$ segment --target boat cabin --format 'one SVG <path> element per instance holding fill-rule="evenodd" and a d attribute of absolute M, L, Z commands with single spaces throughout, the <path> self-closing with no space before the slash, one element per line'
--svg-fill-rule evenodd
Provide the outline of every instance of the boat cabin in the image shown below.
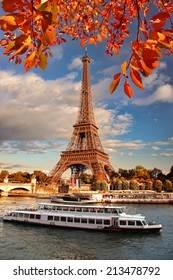
<path fill-rule="evenodd" d="M 124 213 L 124 211 L 125 207 L 120 206 L 114 207 L 116 206 L 100 206 L 82 205 L 75 205 L 57 204 L 41 203 L 40 202 L 38 210 L 61 211 L 73 212 L 94 213 L 102 213 L 107 214 L 105 213 L 111 214 L 111 213 L 119 215 L 120 214 Z"/>

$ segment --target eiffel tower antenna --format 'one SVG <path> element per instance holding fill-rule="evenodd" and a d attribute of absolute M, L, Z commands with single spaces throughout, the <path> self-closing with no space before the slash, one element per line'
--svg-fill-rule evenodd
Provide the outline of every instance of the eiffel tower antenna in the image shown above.
<path fill-rule="evenodd" d="M 60 159 L 53 169 L 49 175 L 52 183 L 57 183 L 60 179 L 62 175 L 66 170 L 70 168 L 73 177 L 77 178 L 88 169 L 90 170 L 93 175 L 101 181 L 109 181 L 110 176 L 114 170 L 109 161 L 109 157 L 104 151 L 98 132 L 98 127 L 96 126 L 93 107 L 91 90 L 90 81 L 90 57 L 88 56 L 87 47 L 85 50 L 85 54 L 82 58 L 83 68 L 81 89 L 80 98 L 79 108 L 76 122 L 73 126 L 73 130 L 71 138 L 67 147 L 65 151 L 62 151 Z"/>
<path fill-rule="evenodd" d="M 87 55 L 88 54 L 87 47 L 86 45 L 85 50 L 85 55 Z"/>

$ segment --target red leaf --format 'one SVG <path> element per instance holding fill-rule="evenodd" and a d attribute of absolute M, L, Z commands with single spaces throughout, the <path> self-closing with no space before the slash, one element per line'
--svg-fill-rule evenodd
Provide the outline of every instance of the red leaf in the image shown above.
<path fill-rule="evenodd" d="M 128 81 L 125 81 L 124 86 L 124 91 L 127 96 L 131 99 L 133 95 L 133 91 Z"/>
<path fill-rule="evenodd" d="M 136 86 L 143 90 L 144 88 L 143 83 L 142 85 L 142 80 L 140 75 L 136 70 L 132 69 L 130 71 L 130 75 L 133 82 Z"/>
<path fill-rule="evenodd" d="M 85 39 L 82 39 L 81 43 L 80 41 L 80 46 L 82 47 L 86 45 L 88 39 L 87 38 L 83 38 Z"/>

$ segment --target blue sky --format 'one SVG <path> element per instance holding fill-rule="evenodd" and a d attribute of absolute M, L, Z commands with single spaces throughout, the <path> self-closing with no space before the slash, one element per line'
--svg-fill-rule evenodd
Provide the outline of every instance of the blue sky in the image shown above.
<path fill-rule="evenodd" d="M 60 154 L 66 147 L 70 139 L 76 119 L 78 110 L 81 84 L 82 66 L 81 60 L 86 48 L 81 48 L 78 43 L 70 40 L 66 44 L 53 48 L 53 57 L 49 59 L 49 64 L 45 71 L 34 69 L 26 73 L 23 69 L 23 65 L 15 66 L 13 62 L 9 63 L 8 58 L 2 55 L 2 48 L 0 52 L 0 102 L 1 106 L 0 113 L 0 170 L 5 169 L 11 173 L 19 170 L 31 172 L 35 170 L 50 171 L 60 158 Z M 116 171 L 120 168 L 131 169 L 138 165 L 151 169 L 155 167 L 161 169 L 164 173 L 168 173 L 173 163 L 173 84 L 172 57 L 162 58 L 159 68 L 154 71 L 152 75 L 142 81 L 145 87 L 144 91 L 134 87 L 135 94 L 131 101 L 123 92 L 122 83 L 113 95 L 109 95 L 109 86 L 114 74 L 120 70 L 120 65 L 129 56 L 129 48 L 126 44 L 118 56 L 110 57 L 105 54 L 104 46 L 100 44 L 95 46 L 88 45 L 88 53 L 91 59 L 90 69 L 91 73 L 91 83 L 96 123 L 99 128 L 99 132 L 105 152 L 109 154 L 110 160 Z"/>

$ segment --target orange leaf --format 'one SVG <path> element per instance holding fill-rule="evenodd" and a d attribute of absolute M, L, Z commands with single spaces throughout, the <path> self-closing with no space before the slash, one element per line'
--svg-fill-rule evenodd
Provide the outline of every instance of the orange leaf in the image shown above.
<path fill-rule="evenodd" d="M 166 49 L 170 49 L 170 44 L 162 41 L 158 41 L 158 46 L 161 48 Z"/>
<path fill-rule="evenodd" d="M 83 38 L 85 39 L 82 39 L 81 43 L 80 41 L 80 46 L 82 47 L 86 45 L 88 39 L 87 38 Z"/>
<path fill-rule="evenodd" d="M 148 67 L 147 66 L 143 60 L 140 60 L 139 62 L 141 66 L 142 70 L 141 68 L 140 70 L 145 77 L 149 76 L 152 72 L 152 71 L 153 70 Z"/>
<path fill-rule="evenodd" d="M 4 31 L 14 31 L 17 27 L 16 21 L 14 16 L 10 15 L 8 15 L 0 17 L 0 21 L 1 29 Z"/>
<path fill-rule="evenodd" d="M 127 71 L 127 61 L 124 61 L 121 65 L 122 72 L 124 76 L 127 76 L 126 69 Z"/>
<path fill-rule="evenodd" d="M 107 38 L 107 29 L 105 25 L 102 25 L 101 28 L 101 34 L 103 38 Z"/>
<path fill-rule="evenodd" d="M 95 38 L 94 39 L 93 37 L 89 39 L 88 43 L 91 44 L 95 44 L 96 43 Z"/>
<path fill-rule="evenodd" d="M 56 37 L 56 31 L 55 27 L 51 26 L 48 26 L 48 27 L 44 33 L 44 37 L 45 43 L 50 44 L 48 45 L 53 45 L 55 41 Z"/>
<path fill-rule="evenodd" d="M 39 57 L 40 62 L 39 65 L 42 70 L 44 70 L 47 66 L 47 55 L 42 53 L 41 53 Z"/>
<path fill-rule="evenodd" d="M 26 58 L 25 57 L 24 63 L 24 67 L 26 71 L 30 70 L 35 64 L 35 61 L 36 53 L 35 51 L 33 52 Z"/>
<path fill-rule="evenodd" d="M 131 99 L 133 95 L 133 91 L 128 81 L 125 81 L 124 86 L 124 91 L 127 96 Z"/>
<path fill-rule="evenodd" d="M 97 40 L 98 42 L 102 42 L 102 38 L 100 34 L 97 35 Z"/>
<path fill-rule="evenodd" d="M 144 88 L 143 83 L 142 85 L 142 80 L 140 75 L 136 70 L 132 69 L 130 71 L 130 75 L 133 82 L 136 86 L 143 90 Z"/>
<path fill-rule="evenodd" d="M 109 90 L 111 94 L 115 91 L 118 86 L 119 83 L 121 78 L 121 73 L 116 73 L 118 74 L 114 75 L 114 79 L 110 85 L 110 86 Z"/>

